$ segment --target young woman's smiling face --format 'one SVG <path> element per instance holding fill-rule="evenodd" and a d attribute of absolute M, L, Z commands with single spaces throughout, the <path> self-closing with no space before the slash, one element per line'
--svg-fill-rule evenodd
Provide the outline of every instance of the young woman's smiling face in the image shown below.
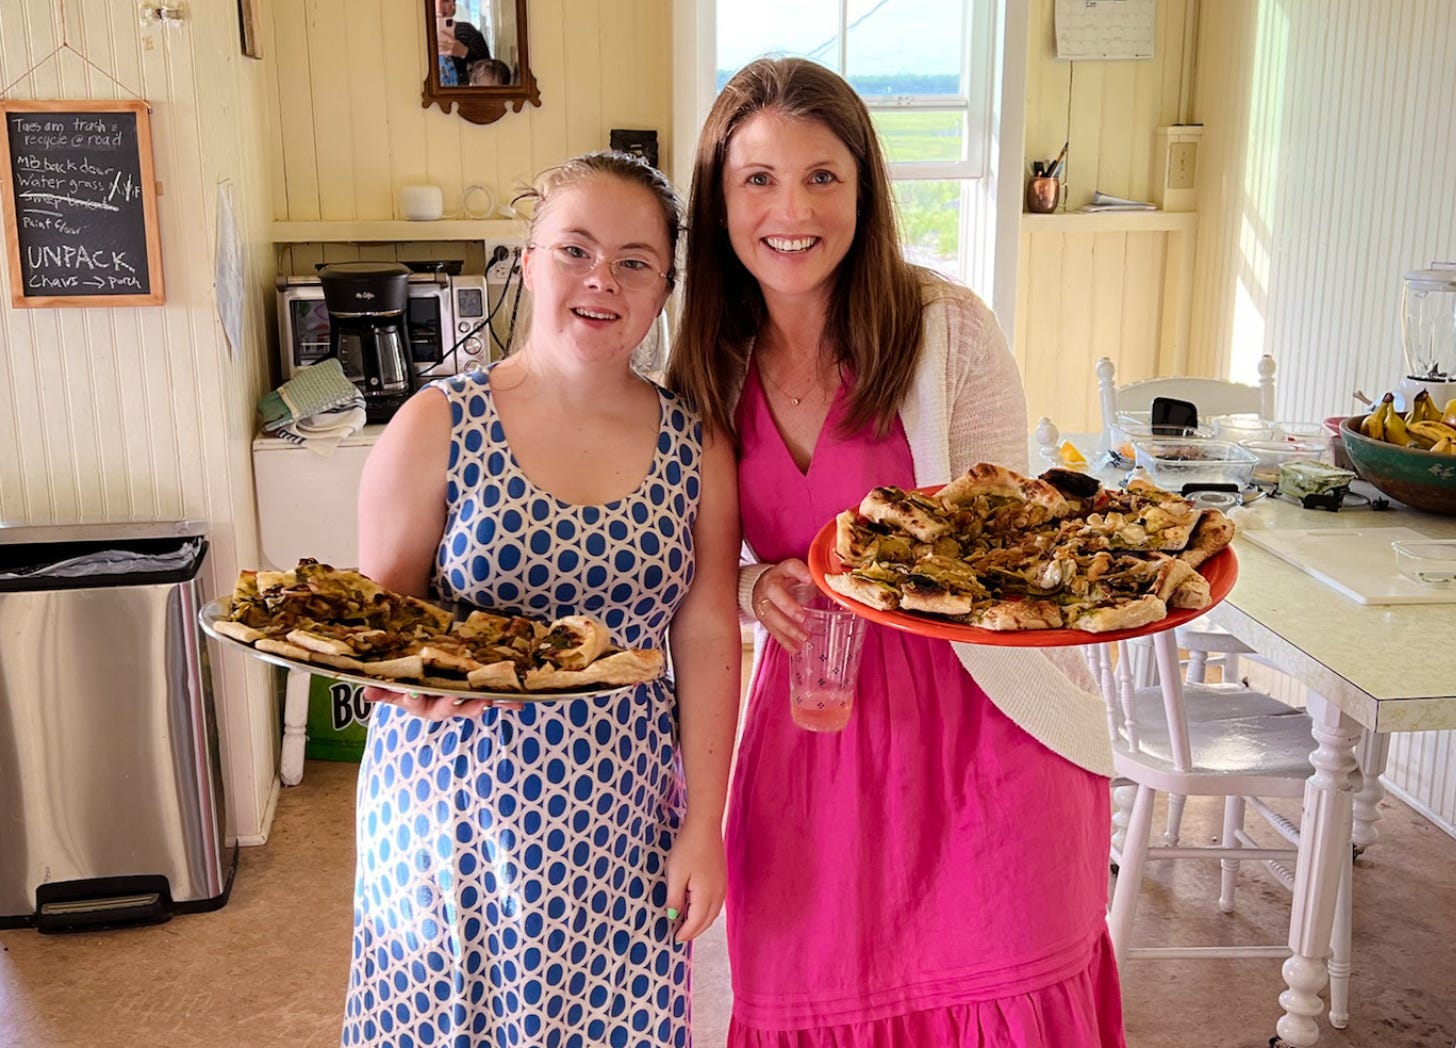
<path fill-rule="evenodd" d="M 834 274 L 853 242 L 857 221 L 858 175 L 854 158 L 847 146 L 827 125 L 815 119 L 791 119 L 774 110 L 761 111 L 743 122 L 729 141 L 723 176 L 728 235 L 737 257 L 759 282 L 766 298 L 826 295 Z"/>
<path fill-rule="evenodd" d="M 672 266 L 664 214 L 658 201 L 646 188 L 610 175 L 597 175 L 553 192 L 536 224 L 523 263 L 523 281 L 532 294 L 531 343 L 542 348 L 558 345 L 587 359 L 608 359 L 628 355 L 641 342 L 664 305 L 669 289 L 663 276 Z M 649 268 L 656 275 L 643 287 L 625 287 L 613 272 L 612 263 L 637 269 Z M 584 263 L 591 266 L 583 273 L 571 269 Z"/>

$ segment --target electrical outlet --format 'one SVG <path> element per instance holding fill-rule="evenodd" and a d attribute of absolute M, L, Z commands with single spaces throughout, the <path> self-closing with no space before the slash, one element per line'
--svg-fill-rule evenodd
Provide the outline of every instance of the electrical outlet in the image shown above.
<path fill-rule="evenodd" d="M 1192 141 L 1172 142 L 1169 147 L 1169 156 L 1167 182 L 1167 188 L 1178 190 L 1193 189 L 1195 185 L 1196 172 L 1197 142 Z"/>
<path fill-rule="evenodd" d="M 513 266 L 518 265 L 522 247 L 520 241 L 504 239 L 487 239 L 485 243 L 486 277 L 488 283 L 501 284 L 506 281 Z"/>

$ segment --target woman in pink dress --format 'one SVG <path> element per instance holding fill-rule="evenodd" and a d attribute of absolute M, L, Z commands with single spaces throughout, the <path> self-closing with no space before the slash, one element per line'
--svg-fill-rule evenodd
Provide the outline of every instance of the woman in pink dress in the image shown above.
<path fill-rule="evenodd" d="M 974 294 L 906 263 L 900 253 L 887 170 L 865 107 L 843 79 L 811 62 L 761 59 L 739 72 L 722 91 L 700 137 L 692 191 L 684 314 L 668 378 L 707 419 L 737 435 L 741 518 L 750 559 L 740 574 L 740 610 L 757 620 L 757 656 L 728 814 L 729 891 L 726 911 L 735 996 L 729 1045 L 756 1048 L 1009 1048 L 1109 1048 L 1124 1045 L 1118 978 L 1105 924 L 1111 756 L 1103 708 L 1076 649 L 1014 649 L 954 644 L 869 625 L 853 714 L 841 732 L 811 733 L 794 726 L 789 713 L 786 654 L 804 639 L 792 586 L 809 578 L 804 561 L 814 534 L 873 486 L 942 484 L 980 460 L 1026 468 L 1026 411 L 1019 375 L 993 315 Z"/>

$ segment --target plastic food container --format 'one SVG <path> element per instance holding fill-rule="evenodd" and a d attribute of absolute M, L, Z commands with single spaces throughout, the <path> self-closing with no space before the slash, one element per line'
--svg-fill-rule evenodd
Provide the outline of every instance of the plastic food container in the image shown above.
<path fill-rule="evenodd" d="M 1391 542 L 1400 572 L 1413 581 L 1430 584 L 1456 584 L 1456 540 L 1413 540 Z"/>
<path fill-rule="evenodd" d="M 1187 484 L 1234 484 L 1241 490 L 1251 485 L 1258 458 L 1248 449 L 1226 441 L 1161 439 L 1133 441 L 1136 465 L 1145 469 L 1154 484 L 1169 491 L 1180 492 Z"/>
<path fill-rule="evenodd" d="M 1278 481 L 1280 466 L 1287 462 L 1303 460 L 1318 460 L 1325 450 L 1325 443 L 1321 441 L 1270 440 L 1266 441 L 1243 441 L 1241 446 L 1254 454 L 1257 460 L 1253 473 L 1254 482 L 1271 483 Z"/>
<path fill-rule="evenodd" d="M 1214 416 L 1211 420 L 1213 431 L 1212 436 L 1218 439 L 1233 442 L 1274 440 L 1277 435 L 1275 423 L 1265 420 L 1254 414 L 1239 413 Z"/>
<path fill-rule="evenodd" d="M 1119 411 L 1109 429 L 1109 449 L 1116 465 L 1130 465 L 1134 458 L 1133 442 L 1140 440 L 1160 440 L 1190 438 L 1209 439 L 1215 435 L 1212 426 L 1181 427 L 1178 434 L 1154 433 L 1149 412 Z"/>
<path fill-rule="evenodd" d="M 1275 431 L 1274 439 L 1296 441 L 1316 442 L 1327 441 L 1330 436 L 1330 432 L 1325 423 L 1290 421 L 1277 421 L 1273 424 Z"/>

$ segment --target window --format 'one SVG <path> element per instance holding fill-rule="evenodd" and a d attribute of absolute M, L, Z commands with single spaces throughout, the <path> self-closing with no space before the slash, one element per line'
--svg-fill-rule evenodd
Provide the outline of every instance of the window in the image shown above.
<path fill-rule="evenodd" d="M 843 75 L 863 97 L 882 139 L 894 181 L 907 257 L 960 280 L 967 278 L 972 252 L 984 249 L 970 243 L 970 193 L 988 171 L 994 66 L 993 57 L 994 4 L 988 0 L 720 0 L 699 0 L 699 17 L 716 27 L 710 99 L 739 67 L 762 55 L 794 55 L 814 60 Z"/>

